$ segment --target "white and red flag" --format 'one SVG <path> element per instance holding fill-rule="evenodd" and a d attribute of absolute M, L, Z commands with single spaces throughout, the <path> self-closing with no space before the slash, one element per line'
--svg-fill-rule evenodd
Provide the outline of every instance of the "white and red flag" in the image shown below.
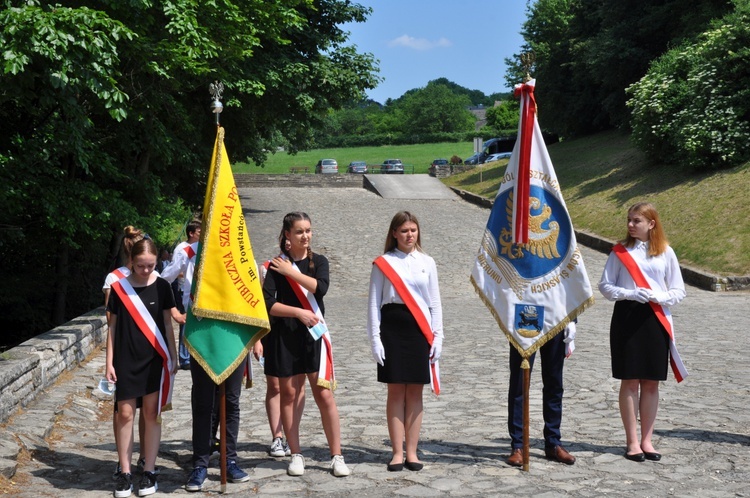
<path fill-rule="evenodd" d="M 593 293 L 577 243 L 572 224 L 537 120 L 534 94 L 535 80 L 516 86 L 515 93 L 521 100 L 521 115 L 516 143 L 492 209 L 471 275 L 473 285 L 507 337 L 523 358 L 528 358 L 594 302 Z"/>

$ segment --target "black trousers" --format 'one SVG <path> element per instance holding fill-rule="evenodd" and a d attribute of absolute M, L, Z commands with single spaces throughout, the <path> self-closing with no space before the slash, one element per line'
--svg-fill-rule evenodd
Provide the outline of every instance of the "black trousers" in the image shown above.
<path fill-rule="evenodd" d="M 213 424 L 214 410 L 218 415 L 219 392 L 217 386 L 201 366 L 191 356 L 190 367 L 193 384 L 191 394 L 191 399 L 193 422 L 192 440 L 193 448 L 193 467 L 208 467 L 212 446 L 217 424 Z M 239 402 L 243 378 L 243 369 L 241 364 L 225 381 L 226 401 L 226 446 L 227 460 L 237 460 L 237 442 L 240 418 L 240 407 Z"/>
<path fill-rule="evenodd" d="M 551 448 L 561 444 L 561 437 L 560 428 L 562 417 L 563 383 L 563 366 L 565 358 L 566 345 L 564 341 L 564 333 L 562 331 L 542 346 L 538 351 L 541 356 L 541 363 L 543 387 L 543 408 L 545 448 Z M 521 368 L 522 358 L 516 349 L 511 344 L 509 361 L 510 367 L 510 377 L 508 399 L 508 427 L 512 449 L 523 448 L 523 372 Z M 533 367 L 536 352 L 529 359 L 530 367 Z"/>

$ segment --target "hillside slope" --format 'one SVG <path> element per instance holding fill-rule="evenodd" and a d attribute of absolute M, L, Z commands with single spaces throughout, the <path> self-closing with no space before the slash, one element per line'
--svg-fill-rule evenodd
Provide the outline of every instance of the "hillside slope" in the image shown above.
<path fill-rule="evenodd" d="M 626 234 L 626 208 L 641 199 L 654 203 L 660 213 L 670 242 L 682 263 L 722 275 L 750 275 L 750 219 L 746 211 L 746 201 L 750 188 L 750 164 L 719 172 L 699 173 L 682 170 L 676 167 L 649 163 L 641 152 L 631 144 L 628 135 L 618 132 L 607 132 L 551 145 L 549 150 L 571 217 L 576 228 L 590 231 L 610 239 L 620 239 Z M 495 196 L 506 161 L 500 162 L 447 178 L 445 183 L 491 198 Z"/>

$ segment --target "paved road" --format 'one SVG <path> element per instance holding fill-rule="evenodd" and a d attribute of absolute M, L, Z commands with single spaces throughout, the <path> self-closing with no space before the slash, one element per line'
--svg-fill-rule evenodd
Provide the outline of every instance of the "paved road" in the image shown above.
<path fill-rule="evenodd" d="M 450 200 L 455 198 L 456 194 L 444 185 L 439 179 L 425 174 L 407 175 L 389 175 L 379 174 L 375 175 L 367 174 L 366 179 L 382 198 L 387 199 L 435 200 Z"/>
<path fill-rule="evenodd" d="M 227 485 L 231 495 L 430 496 L 524 495 L 533 496 L 750 496 L 750 358 L 743 351 L 750 319 L 750 293 L 717 294 L 689 287 L 687 299 L 673 310 L 680 348 L 692 375 L 679 386 L 670 378 L 662 387 L 654 444 L 665 455 L 661 462 L 634 463 L 623 459 L 624 435 L 617 409 L 618 382 L 609 375 L 608 328 L 612 305 L 596 293 L 597 303 L 580 318 L 576 353 L 566 364 L 566 393 L 562 432 L 565 446 L 579 458 L 572 468 L 544 460 L 539 372 L 532 373 L 530 470 L 528 474 L 503 463 L 510 447 L 506 429 L 507 343 L 467 279 L 489 212 L 460 200 L 388 200 L 361 189 L 285 189 L 268 188 L 241 191 L 256 258 L 272 256 L 282 217 L 290 210 L 306 210 L 313 219 L 314 247 L 331 261 L 331 288 L 326 298 L 327 317 L 331 325 L 339 385 L 336 395 L 341 414 L 345 457 L 354 474 L 340 480 L 327 473 L 328 452 L 316 408 L 310 396 L 302 425 L 302 442 L 309 469 L 303 478 L 286 477 L 286 462 L 266 456 L 270 440 L 263 405 L 264 384 L 243 392 L 239 461 L 252 477 L 249 483 Z M 387 473 L 385 466 L 390 456 L 385 417 L 385 387 L 377 383 L 365 331 L 366 292 L 371 260 L 381 252 L 390 216 L 403 207 L 413 211 L 422 221 L 424 249 L 438 261 L 446 335 L 441 367 L 444 392 L 439 398 L 427 394 L 420 450 L 427 467 L 421 472 Z M 21 464 L 13 483 L 0 483 L 19 496 L 111 496 L 113 485 L 110 478 L 115 456 L 110 420 L 111 402 L 93 398 L 91 388 L 102 374 L 104 357 L 101 352 L 13 422 L 29 426 L 27 442 L 42 449 Z M 190 374 L 179 372 L 174 400 L 175 410 L 166 414 L 159 464 L 163 468 L 159 493 L 182 495 L 190 463 Z M 30 435 L 49 418 L 49 399 L 65 395 L 70 401 L 46 441 Z M 584 249 L 583 254 L 592 281 L 597 283 L 606 256 Z M 206 495 L 218 494 L 218 469 L 211 468 Z"/>

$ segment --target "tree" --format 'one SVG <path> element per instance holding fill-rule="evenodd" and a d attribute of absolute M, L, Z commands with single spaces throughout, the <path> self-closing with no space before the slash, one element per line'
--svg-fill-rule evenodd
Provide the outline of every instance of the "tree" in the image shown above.
<path fill-rule="evenodd" d="M 469 97 L 457 95 L 444 85 L 431 83 L 422 89 L 418 89 L 405 96 L 398 104 L 406 119 L 401 124 L 401 132 L 411 134 L 446 132 L 468 131 L 472 129 L 475 120 L 472 114 L 467 109 L 470 105 Z"/>
<path fill-rule="evenodd" d="M 750 155 L 747 145 L 750 139 L 750 2 L 742 0 L 737 2 L 736 11 L 724 17 L 694 41 L 674 48 L 652 63 L 646 75 L 628 89 L 631 99 L 627 102 L 633 110 L 632 124 L 634 141 L 655 160 L 680 164 L 690 168 L 716 169 L 733 166 L 749 159 Z"/>
<path fill-rule="evenodd" d="M 731 3 L 724 0 L 656 0 L 645 2 L 638 0 L 538 0 L 528 8 L 528 15 L 522 32 L 525 42 L 524 50 L 534 50 L 536 61 L 531 74 L 538 79 L 536 90 L 537 101 L 544 113 L 544 127 L 562 135 L 575 136 L 615 127 L 628 126 L 629 112 L 625 105 L 625 88 L 642 77 L 650 62 L 672 46 L 679 44 L 705 29 L 710 20 L 722 16 L 731 9 Z M 505 60 L 509 68 L 505 76 L 509 84 L 517 84 L 524 75 L 519 60 Z"/>
<path fill-rule="evenodd" d="M 311 146 L 314 130 L 330 111 L 360 97 L 377 83 L 375 59 L 348 46 L 343 23 L 364 21 L 370 10 L 344 0 L 261 0 L 204 2 L 197 0 L 172 0 L 156 3 L 145 0 L 78 0 L 54 4 L 39 0 L 7 0 L 0 14 L 0 44 L 3 48 L 2 85 L 0 89 L 0 182 L 11 187 L 0 194 L 5 220 L 0 229 L 0 268 L 6 284 L 0 292 L 0 311 L 5 330 L 19 330 L 21 336 L 40 331 L 101 303 L 100 285 L 114 256 L 118 235 L 126 223 L 160 234 L 164 225 L 177 227 L 193 206 L 200 206 L 215 133 L 209 114 L 208 83 L 219 79 L 225 86 L 225 112 L 221 115 L 233 161 L 249 157 L 261 164 L 269 144 L 284 139 L 293 151 Z"/>
<path fill-rule="evenodd" d="M 516 130 L 518 126 L 519 116 L 519 107 L 517 102 L 513 100 L 503 100 L 500 104 L 487 109 L 486 114 L 487 126 L 494 130 L 494 135 L 500 134 L 501 131 Z"/>
<path fill-rule="evenodd" d="M 594 75 L 598 85 L 597 99 L 606 115 L 609 124 L 619 127 L 628 124 L 630 113 L 626 106 L 625 88 L 640 79 L 646 72 L 651 61 L 663 54 L 668 48 L 692 39 L 707 28 L 712 19 L 720 18 L 731 9 L 731 3 L 726 0 L 662 0 L 646 2 L 639 0 L 603 0 L 599 10 L 600 27 L 591 37 L 584 55 L 588 60 L 588 74 Z"/>
<path fill-rule="evenodd" d="M 533 52 L 535 59 L 528 73 L 537 80 L 535 92 L 541 115 L 540 120 L 543 128 L 567 135 L 572 135 L 591 130 L 590 126 L 596 119 L 596 102 L 594 98 L 585 99 L 580 97 L 594 88 L 578 55 L 582 51 L 585 39 L 576 38 L 577 26 L 584 26 L 591 32 L 597 32 L 596 19 L 590 19 L 591 11 L 596 12 L 596 5 L 600 0 L 588 1 L 586 10 L 580 7 L 580 2 L 573 0 L 538 0 L 527 8 L 528 14 L 522 32 L 525 42 L 522 52 Z M 518 55 L 513 59 L 506 59 L 507 67 L 506 80 L 510 87 L 520 83 L 527 77 Z M 590 128 L 581 129 L 581 120 Z"/>

